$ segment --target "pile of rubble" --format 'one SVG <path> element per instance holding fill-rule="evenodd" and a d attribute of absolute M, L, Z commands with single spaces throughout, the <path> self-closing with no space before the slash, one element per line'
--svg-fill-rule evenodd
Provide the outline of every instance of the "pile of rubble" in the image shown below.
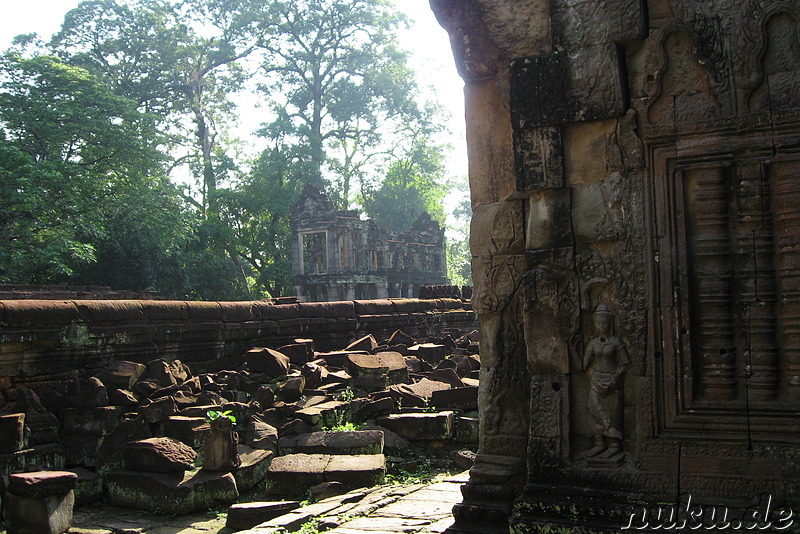
<path fill-rule="evenodd" d="M 240 493 L 259 485 L 265 494 L 282 497 L 305 497 L 311 488 L 315 496 L 322 497 L 383 483 L 387 466 L 386 455 L 398 454 L 413 444 L 441 447 L 448 442 L 477 443 L 478 354 L 477 331 L 465 335 L 450 329 L 439 337 L 419 340 L 398 331 L 381 343 L 368 334 L 336 352 L 315 352 L 313 340 L 301 339 L 277 348 L 257 347 L 246 352 L 238 369 L 205 373 L 192 369 L 178 361 L 154 360 L 144 364 L 118 360 L 93 377 L 73 379 L 55 407 L 51 398 L 47 409 L 32 390 L 19 389 L 10 414 L 0 416 L 0 469 L 4 475 L 19 471 L 64 470 L 76 473 L 74 496 L 78 504 L 105 496 L 114 504 L 178 514 L 238 501 Z"/>

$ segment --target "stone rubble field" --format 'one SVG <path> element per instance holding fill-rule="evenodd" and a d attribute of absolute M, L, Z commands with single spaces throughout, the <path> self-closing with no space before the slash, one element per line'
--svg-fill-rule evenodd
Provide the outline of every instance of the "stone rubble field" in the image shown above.
<path fill-rule="evenodd" d="M 399 500 L 407 493 L 423 497 L 422 486 L 384 486 L 388 479 L 430 468 L 468 469 L 472 454 L 478 436 L 477 407 L 479 367 L 478 334 L 449 329 L 436 337 L 416 340 L 399 330 L 380 342 L 369 334 L 334 352 L 315 352 L 313 339 L 301 339 L 277 348 L 255 347 L 242 356 L 238 369 L 196 373 L 180 361 L 153 360 L 145 364 L 118 360 L 90 378 L 74 378 L 61 399 L 42 401 L 32 389 L 17 388 L 15 401 L 3 407 L 8 414 L 0 416 L 0 465 L 5 473 L 60 471 L 58 483 L 18 478 L 16 487 L 39 487 L 37 496 L 14 495 L 14 485 L 4 484 L 3 509 L 12 534 L 12 522 L 38 499 L 48 532 L 64 532 L 72 521 L 72 499 L 80 507 L 104 498 L 111 505 L 163 514 L 182 515 L 210 509 L 229 509 L 227 531 L 270 532 L 295 531 L 311 521 L 323 521 L 320 531 L 339 527 L 334 518 L 356 519 L 385 506 L 390 510 L 382 522 L 412 528 L 418 520 L 420 529 L 448 517 L 457 491 L 442 499 L 429 518 L 394 517 L 387 499 Z M 288 499 L 320 501 L 296 510 Z M 358 532 L 357 522 L 340 533 Z"/>

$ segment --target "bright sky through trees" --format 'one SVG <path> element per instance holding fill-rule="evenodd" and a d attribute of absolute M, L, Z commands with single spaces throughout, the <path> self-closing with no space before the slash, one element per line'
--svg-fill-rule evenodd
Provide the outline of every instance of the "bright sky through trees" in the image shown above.
<path fill-rule="evenodd" d="M 424 96 L 442 104 L 450 114 L 448 128 L 452 133 L 449 141 L 454 149 L 447 161 L 448 175 L 453 176 L 466 176 L 467 170 L 463 94 L 463 84 L 456 72 L 446 32 L 439 26 L 429 6 L 428 0 L 395 0 L 395 4 L 411 19 L 412 23 L 410 30 L 401 34 L 402 45 L 412 52 L 411 65 L 418 74 L 418 80 Z M 79 0 L 26 0 L 22 2 L 9 2 L 3 9 L 3 15 L 0 19 L 0 49 L 6 49 L 15 35 L 36 32 L 46 40 L 59 29 L 65 13 L 79 4 Z M 240 112 L 243 118 L 242 131 L 240 135 L 244 136 L 257 127 L 261 121 L 259 111 L 247 112 L 248 102 L 240 102 Z"/>

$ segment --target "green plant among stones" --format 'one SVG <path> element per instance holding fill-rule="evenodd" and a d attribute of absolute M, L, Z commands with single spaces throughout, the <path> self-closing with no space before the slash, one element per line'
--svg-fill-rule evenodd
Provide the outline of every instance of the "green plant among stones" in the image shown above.
<path fill-rule="evenodd" d="M 233 414 L 232 410 L 221 411 L 213 410 L 208 410 L 206 416 L 206 420 L 210 422 L 222 417 L 227 418 L 231 421 L 232 424 L 236 424 L 237 419 Z"/>
<path fill-rule="evenodd" d="M 363 423 L 358 424 L 351 422 L 344 422 L 335 426 L 327 427 L 323 427 L 323 430 L 336 432 L 359 431 L 366 425 Z"/>

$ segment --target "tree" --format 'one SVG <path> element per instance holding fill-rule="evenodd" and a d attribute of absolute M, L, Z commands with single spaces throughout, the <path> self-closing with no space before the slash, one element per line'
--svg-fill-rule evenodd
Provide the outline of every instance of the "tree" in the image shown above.
<path fill-rule="evenodd" d="M 157 148 L 158 138 L 151 116 L 137 111 L 136 104 L 116 95 L 104 84 L 85 70 L 69 65 L 52 56 L 38 56 L 27 59 L 9 52 L 0 59 L 0 188 L 0 270 L 3 281 L 49 283 L 73 280 L 79 270 L 96 261 L 115 239 L 133 234 L 146 226 L 153 236 L 150 243 L 153 248 L 170 250 L 165 244 L 179 240 L 179 235 L 169 218 L 178 204 L 176 192 L 166 180 L 161 170 L 162 155 Z M 115 230 L 114 224 L 124 226 L 125 230 Z M 145 256 L 144 263 L 154 258 Z"/>
<path fill-rule="evenodd" d="M 275 36 L 264 43 L 266 53 L 262 68 L 269 78 L 260 88 L 272 98 L 277 118 L 263 130 L 269 136 L 278 133 L 292 136 L 308 149 L 311 169 L 306 181 L 324 189 L 326 172 L 340 180 L 340 187 L 332 191 L 340 206 L 347 207 L 351 200 L 353 182 L 366 172 L 365 167 L 372 159 L 389 152 L 387 136 L 403 122 L 419 120 L 420 112 L 414 100 L 416 89 L 413 76 L 406 64 L 406 54 L 397 47 L 394 32 L 404 19 L 384 0 L 281 0 L 272 2 L 269 9 L 276 26 Z"/>

